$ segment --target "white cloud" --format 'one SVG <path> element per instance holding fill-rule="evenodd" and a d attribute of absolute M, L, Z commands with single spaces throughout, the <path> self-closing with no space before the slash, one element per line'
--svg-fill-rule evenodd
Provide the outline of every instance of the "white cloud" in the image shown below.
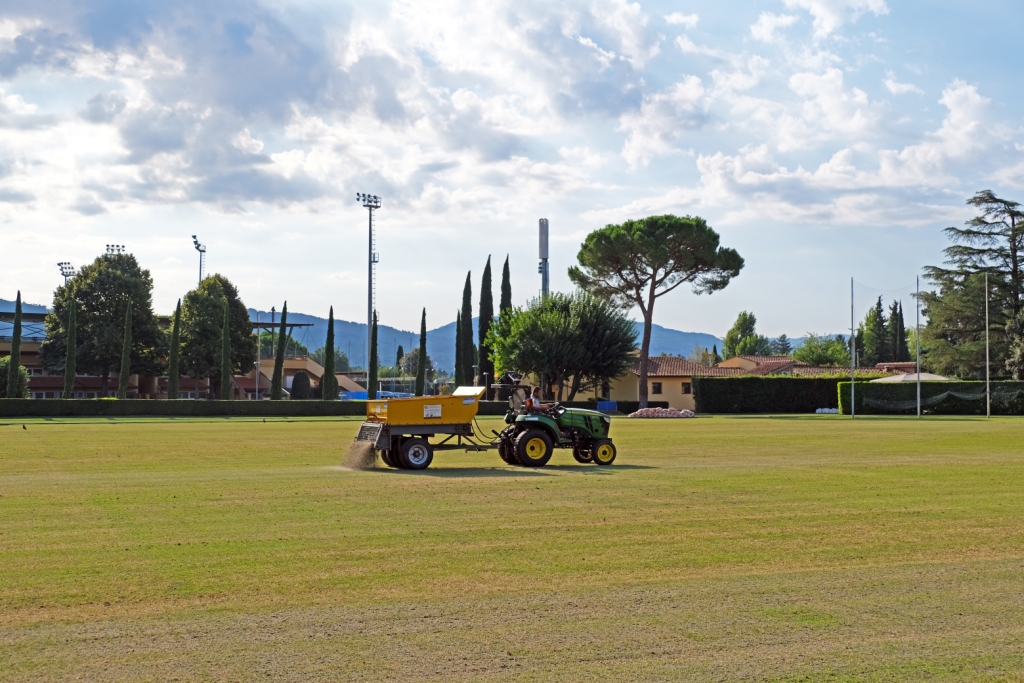
<path fill-rule="evenodd" d="M 758 40 L 767 43 L 773 43 L 776 39 L 775 33 L 777 29 L 789 27 L 798 21 L 798 17 L 794 15 L 777 15 L 771 12 L 766 12 L 761 13 L 757 22 L 750 27 L 751 35 Z"/>
<path fill-rule="evenodd" d="M 820 39 L 829 36 L 845 23 L 855 20 L 865 13 L 870 12 L 878 16 L 888 14 L 889 10 L 885 0 L 784 0 L 786 7 L 806 10 L 814 17 L 815 36 Z"/>
<path fill-rule="evenodd" d="M 667 89 L 645 97 L 639 112 L 625 114 L 620 118 L 619 130 L 629 131 L 629 135 L 623 147 L 622 156 L 632 168 L 648 165 L 655 156 L 681 153 L 675 144 L 687 130 L 700 127 L 706 120 L 703 104 L 705 89 L 700 78 L 691 75 Z"/>
<path fill-rule="evenodd" d="M 680 25 L 690 29 L 695 28 L 699 20 L 699 14 L 684 14 L 680 12 L 675 12 L 664 17 L 664 18 L 667 23 L 674 25 Z"/>
<path fill-rule="evenodd" d="M 901 83 L 895 80 L 895 76 L 892 71 L 887 71 L 887 76 L 884 82 L 885 87 L 894 95 L 913 93 L 923 95 L 925 91 L 913 84 L 905 83 Z"/>

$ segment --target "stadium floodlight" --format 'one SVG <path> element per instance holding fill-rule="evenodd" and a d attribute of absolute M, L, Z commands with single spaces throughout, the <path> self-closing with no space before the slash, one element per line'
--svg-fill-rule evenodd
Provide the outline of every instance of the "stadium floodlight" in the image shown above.
<path fill-rule="evenodd" d="M 368 311 L 367 326 L 366 365 L 369 369 L 369 359 L 372 340 L 372 321 L 374 308 L 375 272 L 375 264 L 379 262 L 379 256 L 374 250 L 374 210 L 380 208 L 381 200 L 379 196 L 362 193 L 356 193 L 357 199 L 361 202 L 363 207 L 368 209 L 369 216 L 368 279 Z"/>
<path fill-rule="evenodd" d="M 205 256 L 207 249 L 205 245 L 199 242 L 196 235 L 192 235 L 194 247 L 199 254 L 199 282 L 201 283 L 203 279 L 203 271 Z"/>
<path fill-rule="evenodd" d="M 65 287 L 69 277 L 73 277 L 76 273 L 76 269 L 68 262 L 64 261 L 62 262 L 58 262 L 58 266 L 61 274 L 65 280 Z"/>
<path fill-rule="evenodd" d="M 106 255 L 114 255 L 126 253 L 126 249 L 125 245 L 113 244 L 106 244 Z"/>

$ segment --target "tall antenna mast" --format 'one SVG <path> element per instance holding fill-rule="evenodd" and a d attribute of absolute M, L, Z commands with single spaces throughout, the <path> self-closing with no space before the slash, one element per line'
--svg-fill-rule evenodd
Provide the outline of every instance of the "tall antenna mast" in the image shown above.
<path fill-rule="evenodd" d="M 374 210 L 380 208 L 381 204 L 380 197 L 363 193 L 357 193 L 357 199 L 361 201 L 363 207 L 368 209 L 369 216 L 368 225 L 369 230 L 368 245 L 368 305 L 366 358 L 366 369 L 369 377 L 370 348 L 372 341 L 372 322 L 375 300 L 375 265 L 379 260 L 379 255 L 375 252 L 374 229 Z"/>
<path fill-rule="evenodd" d="M 550 290 L 549 267 L 549 223 L 547 218 L 541 218 L 539 221 L 539 255 L 540 261 L 537 272 L 541 274 L 541 291 L 542 297 L 548 296 Z"/>
<path fill-rule="evenodd" d="M 199 253 L 199 283 L 201 283 L 203 279 L 203 273 L 206 249 L 206 246 L 200 243 L 195 235 L 192 236 L 195 248 Z"/>

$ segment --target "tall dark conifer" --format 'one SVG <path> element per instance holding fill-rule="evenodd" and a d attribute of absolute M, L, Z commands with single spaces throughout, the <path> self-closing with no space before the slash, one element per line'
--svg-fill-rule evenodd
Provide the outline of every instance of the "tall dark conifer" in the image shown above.
<path fill-rule="evenodd" d="M 456 387 L 465 384 L 463 372 L 464 365 L 462 361 L 463 349 L 463 332 L 462 327 L 461 312 L 457 312 L 456 326 L 455 349 L 454 383 Z"/>
<path fill-rule="evenodd" d="M 286 324 L 287 314 L 287 302 L 285 302 L 282 309 L 280 326 L 272 378 L 271 395 L 271 400 L 281 400 L 283 397 L 283 367 L 287 340 L 286 336 L 287 330 Z"/>
<path fill-rule="evenodd" d="M 173 320 L 172 326 L 170 347 L 169 352 L 167 397 L 171 400 L 179 399 L 180 387 L 180 330 L 181 300 L 179 299 L 177 303 Z"/>
<path fill-rule="evenodd" d="M 494 364 L 490 357 L 492 351 L 486 342 L 487 336 L 492 325 L 494 317 L 491 268 L 491 260 L 488 256 L 481 282 L 481 289 L 479 309 L 479 369 L 481 380 L 486 388 L 485 397 L 489 398 L 490 394 L 489 388 L 494 379 Z"/>
<path fill-rule="evenodd" d="M 395 367 L 398 368 L 401 366 L 401 361 L 405 353 L 404 349 L 402 345 L 398 345 L 396 350 Z"/>
<path fill-rule="evenodd" d="M 65 362 L 65 383 L 62 398 L 67 399 L 74 398 L 74 387 L 76 375 L 77 331 L 77 319 L 76 321 L 77 301 L 72 294 L 69 304 L 68 322 L 66 342 L 67 346 Z"/>
<path fill-rule="evenodd" d="M 321 398 L 326 401 L 335 400 L 337 395 L 336 358 L 333 305 L 330 308 L 326 341 L 324 349 L 324 371 L 321 381 Z"/>
<path fill-rule="evenodd" d="M 374 310 L 372 318 L 371 337 L 370 344 L 367 388 L 369 400 L 374 400 L 377 396 L 378 370 L 379 366 L 378 353 L 378 319 L 377 312 Z"/>
<path fill-rule="evenodd" d="M 461 315 L 463 331 L 461 355 L 463 363 L 463 378 L 467 385 L 475 384 L 474 364 L 476 351 L 473 336 L 473 327 L 471 272 L 468 272 L 464 288 Z"/>
<path fill-rule="evenodd" d="M 420 338 L 417 361 L 417 369 L 415 387 L 415 396 L 423 396 L 425 392 L 425 388 L 427 357 L 426 345 L 427 341 L 426 316 L 424 307 L 422 312 Z"/>
<path fill-rule="evenodd" d="M 510 277 L 509 260 L 507 256 L 503 266 L 501 286 L 499 310 L 499 314 L 504 312 L 512 307 L 512 299 Z"/>
<path fill-rule="evenodd" d="M 118 380 L 117 399 L 126 399 L 127 387 L 130 373 L 131 361 L 132 331 L 132 299 L 128 298 L 124 324 L 124 333 L 121 359 L 118 376 Z"/>
<path fill-rule="evenodd" d="M 8 374 L 8 384 L 6 396 L 11 397 L 18 396 L 20 370 L 20 351 L 22 324 L 22 304 L 20 290 L 19 290 L 16 297 L 15 314 L 12 335 L 12 340 Z"/>
<path fill-rule="evenodd" d="M 222 400 L 231 400 L 233 392 L 233 374 L 231 366 L 230 321 L 230 309 L 225 299 L 224 314 L 224 318 L 221 337 L 220 366 L 220 385 L 219 398 Z"/>

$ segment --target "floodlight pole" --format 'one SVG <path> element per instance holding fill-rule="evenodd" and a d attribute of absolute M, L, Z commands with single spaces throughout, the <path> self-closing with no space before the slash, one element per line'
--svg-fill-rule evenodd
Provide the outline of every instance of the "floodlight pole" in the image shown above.
<path fill-rule="evenodd" d="M 850 338 L 851 360 L 851 418 L 855 418 L 855 371 L 856 355 L 855 332 L 854 288 L 854 280 L 851 276 L 851 333 Z"/>
<path fill-rule="evenodd" d="M 203 273 L 204 259 L 207 247 L 199 242 L 196 235 L 193 235 L 192 238 L 194 243 L 194 247 L 199 253 L 199 283 L 201 283 L 203 279 Z"/>
<path fill-rule="evenodd" d="M 916 383 L 917 393 L 917 416 L 921 417 L 922 413 L 921 398 L 921 374 L 920 351 L 921 347 L 920 338 L 920 279 L 918 274 L 916 281 L 916 336 L 916 361 L 917 379 Z"/>
<path fill-rule="evenodd" d="M 369 379 L 369 367 L 372 339 L 372 323 L 374 307 L 374 279 L 375 265 L 379 260 L 379 255 L 374 252 L 374 210 L 380 208 L 381 202 L 380 197 L 363 193 L 357 193 L 357 199 L 361 201 L 363 207 L 368 209 L 368 303 L 366 359 L 367 376 Z"/>
<path fill-rule="evenodd" d="M 991 415 L 990 372 L 989 326 L 989 295 L 988 274 L 986 271 L 985 278 L 985 314 L 986 328 L 985 333 L 986 355 L 986 417 L 990 419 Z"/>
<path fill-rule="evenodd" d="M 65 287 L 67 286 L 68 278 L 75 276 L 75 268 L 71 266 L 69 262 L 64 261 L 57 264 L 60 270 L 61 275 L 64 277 L 65 283 Z"/>

